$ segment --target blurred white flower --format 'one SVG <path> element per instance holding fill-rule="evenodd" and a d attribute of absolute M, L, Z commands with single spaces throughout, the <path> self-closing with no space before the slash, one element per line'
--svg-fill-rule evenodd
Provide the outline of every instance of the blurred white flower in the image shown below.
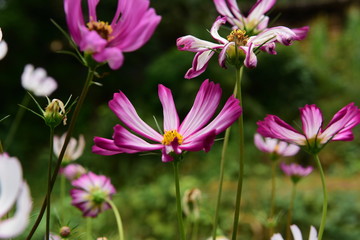
<path fill-rule="evenodd" d="M 15 237 L 22 233 L 28 224 L 30 214 L 32 206 L 32 202 L 28 185 L 23 179 L 22 170 L 19 160 L 15 157 L 11 157 L 6 153 L 1 153 L 0 156 L 0 222 L 0 239 L 6 239 Z M 15 213 L 9 218 L 5 218 L 6 214 L 14 208 L 16 202 Z"/>
<path fill-rule="evenodd" d="M 299 228 L 295 225 L 291 225 L 291 229 L 294 240 L 303 240 L 301 232 Z M 317 233 L 316 229 L 315 229 L 312 225 L 310 229 L 309 240 L 318 240 Z M 284 240 L 281 234 L 277 233 L 272 236 L 271 240 Z"/>
<path fill-rule="evenodd" d="M 57 82 L 51 77 L 47 76 L 47 75 L 46 71 L 42 68 L 38 68 L 34 69 L 34 66 L 30 64 L 27 64 L 24 69 L 24 71 L 21 77 L 21 81 L 23 88 L 31 92 L 37 96 L 48 96 L 54 92 L 57 88 Z"/>
<path fill-rule="evenodd" d="M 2 35 L 1 27 L 0 30 L 0 60 L 1 60 L 6 56 L 8 49 L 7 43 L 3 40 L 2 39 L 3 33 Z"/>
<path fill-rule="evenodd" d="M 69 143 L 67 147 L 64 155 L 63 160 L 64 163 L 68 163 L 77 159 L 82 155 L 85 147 L 85 140 L 83 135 L 79 135 L 79 140 L 74 139 L 76 138 L 71 137 Z M 57 136 L 54 136 L 54 152 L 57 157 L 59 156 L 62 148 L 65 141 L 66 136 L 65 132 L 61 137 Z"/>

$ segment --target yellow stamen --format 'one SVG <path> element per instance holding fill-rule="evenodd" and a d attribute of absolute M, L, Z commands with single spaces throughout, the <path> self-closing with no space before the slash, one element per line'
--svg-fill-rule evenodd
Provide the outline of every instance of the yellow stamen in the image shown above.
<path fill-rule="evenodd" d="M 245 30 L 235 29 L 227 36 L 227 40 L 230 42 L 236 42 L 234 43 L 238 46 L 245 46 L 247 43 L 249 38 L 246 34 L 246 32 Z"/>
<path fill-rule="evenodd" d="M 112 37 L 110 36 L 113 31 L 112 27 L 107 22 L 101 21 L 91 21 L 87 23 L 87 26 L 90 31 L 94 30 L 95 31 L 104 39 L 106 40 L 110 40 Z"/>
<path fill-rule="evenodd" d="M 171 131 L 166 131 L 164 135 L 164 137 L 162 141 L 162 144 L 166 145 L 170 145 L 175 139 L 176 138 L 179 145 L 181 145 L 183 142 L 183 137 L 176 131 L 178 130 L 169 130 Z"/>

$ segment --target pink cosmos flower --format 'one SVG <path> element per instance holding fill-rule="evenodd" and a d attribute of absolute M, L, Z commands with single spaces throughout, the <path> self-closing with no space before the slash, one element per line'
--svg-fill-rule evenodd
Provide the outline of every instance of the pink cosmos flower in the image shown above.
<path fill-rule="evenodd" d="M 113 139 L 107 139 L 99 137 L 94 138 L 95 145 L 93 147 L 92 151 L 97 154 L 104 155 L 111 155 L 121 153 L 133 153 L 156 150 L 162 150 L 162 161 L 166 162 L 174 160 L 174 154 L 180 154 L 184 151 L 209 151 L 214 142 L 215 136 L 223 131 L 231 125 L 240 115 L 242 111 L 239 105 L 239 100 L 232 96 L 228 99 L 223 108 L 214 120 L 208 123 L 214 114 L 219 103 L 222 91 L 219 85 L 205 79 L 198 92 L 193 106 L 181 124 L 175 106 L 171 90 L 160 84 L 158 88 L 159 97 L 163 107 L 164 123 L 164 133 L 159 133 L 144 122 L 138 115 L 135 109 L 123 92 L 115 93 L 113 98 L 109 103 L 110 108 L 122 122 L 126 126 L 135 133 L 157 143 L 150 143 L 145 141 L 120 125 L 115 125 L 114 130 Z"/>
<path fill-rule="evenodd" d="M 337 112 L 327 126 L 323 129 L 323 118 L 320 109 L 315 105 L 306 105 L 302 108 L 300 108 L 300 112 L 302 123 L 302 132 L 298 131 L 278 117 L 274 115 L 269 115 L 262 121 L 258 121 L 258 132 L 265 137 L 276 138 L 291 143 L 306 147 L 312 153 L 317 153 L 330 141 L 352 141 L 354 137 L 352 131 L 353 128 L 360 123 L 360 109 L 352 103 L 350 103 Z"/>
<path fill-rule="evenodd" d="M 1 153 L 0 156 L 0 239 L 7 239 L 15 237 L 22 233 L 28 224 L 30 214 L 32 207 L 32 202 L 28 185 L 23 179 L 22 170 L 19 160 L 15 157 L 11 157 L 6 153 Z M 4 217 L 14 208 L 14 205 L 16 205 L 14 214 L 11 214 L 9 218 Z"/>
<path fill-rule="evenodd" d="M 267 138 L 263 138 L 260 134 L 256 133 L 254 136 L 254 141 L 255 145 L 260 151 L 278 156 L 282 156 L 287 157 L 296 155 L 300 149 L 300 147 L 294 144 L 287 144 L 289 143 L 282 141 L 277 140 L 279 139 Z"/>
<path fill-rule="evenodd" d="M 75 188 L 70 191 L 72 199 L 72 205 L 80 209 L 83 213 L 83 217 L 96 217 L 100 213 L 111 207 L 106 201 L 111 198 L 116 191 L 112 184 L 111 185 L 110 179 L 105 176 L 101 175 L 97 175 L 91 172 L 83 175 L 76 180 L 72 181 L 72 184 Z"/>
<path fill-rule="evenodd" d="M 136 50 L 145 44 L 149 39 L 162 18 L 156 14 L 154 9 L 149 7 L 149 0 L 119 0 L 117 8 L 113 19 L 110 23 L 98 20 L 96 12 L 96 7 L 100 0 L 88 0 L 88 21 L 84 21 L 81 3 L 81 0 L 64 0 L 64 7 L 66 15 L 66 19 L 70 33 L 75 43 L 79 46 L 81 51 L 92 54 L 93 59 L 98 62 L 107 62 L 111 69 L 118 69 L 124 62 L 123 52 L 131 52 Z"/>
<path fill-rule="evenodd" d="M 301 232 L 299 228 L 296 225 L 292 225 L 290 226 L 294 240 L 303 240 Z M 310 229 L 309 240 L 318 240 L 317 233 L 316 229 L 315 229 L 312 225 Z M 284 240 L 280 233 L 275 233 L 271 238 L 271 240 Z"/>
<path fill-rule="evenodd" d="M 295 184 L 302 178 L 309 175 L 313 170 L 313 168 L 312 166 L 304 167 L 298 164 L 294 163 L 292 163 L 288 165 L 284 163 L 282 163 L 281 162 L 280 167 L 285 174 L 290 177 L 291 177 L 291 179 Z"/>
<path fill-rule="evenodd" d="M 245 67 L 252 68 L 256 67 L 257 61 L 256 52 L 259 50 L 265 51 L 271 54 L 276 54 L 275 47 L 275 43 L 279 43 L 286 46 L 291 45 L 293 40 L 300 40 L 306 36 L 302 37 L 296 32 L 286 27 L 280 26 L 271 28 L 267 28 L 260 32 L 250 36 L 246 29 L 235 29 L 228 35 L 226 39 L 220 36 L 218 32 L 220 26 L 226 23 L 227 19 L 226 17 L 218 17 L 211 28 L 210 34 L 217 43 L 202 40 L 190 35 L 185 36 L 177 39 L 177 46 L 180 51 L 187 51 L 196 52 L 195 56 L 193 60 L 192 66 L 184 76 L 189 79 L 198 76 L 206 70 L 209 61 L 215 52 L 219 52 L 218 62 L 221 67 L 226 68 L 226 61 L 227 61 L 235 65 L 240 64 L 242 60 Z"/>
<path fill-rule="evenodd" d="M 79 164 L 70 164 L 65 167 L 60 169 L 60 173 L 66 177 L 69 181 L 72 181 L 79 178 L 81 176 L 87 172 L 85 168 Z"/>

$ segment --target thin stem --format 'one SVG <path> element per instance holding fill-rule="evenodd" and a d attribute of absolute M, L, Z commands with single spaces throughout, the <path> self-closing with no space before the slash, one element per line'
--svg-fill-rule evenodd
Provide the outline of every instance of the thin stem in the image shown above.
<path fill-rule="evenodd" d="M 214 240 L 216 239 L 219 214 L 220 205 L 222 194 L 222 190 L 224 178 L 224 167 L 226 154 L 231 130 L 231 125 L 225 132 L 223 145 L 221 154 L 220 169 L 219 184 L 217 198 L 214 221 L 213 226 L 213 232 L 212 239 Z M 237 94 L 238 89 L 237 85 L 237 81 L 236 80 L 233 93 L 235 97 Z"/>
<path fill-rule="evenodd" d="M 118 228 L 119 238 L 119 240 L 124 240 L 124 234 L 122 222 L 120 214 L 117 207 L 116 206 L 112 200 L 108 199 L 107 200 L 107 204 L 108 202 L 111 207 L 114 213 L 116 220 Z"/>
<path fill-rule="evenodd" d="M 86 232 L 87 240 L 92 240 L 92 218 L 88 217 L 86 219 Z"/>
<path fill-rule="evenodd" d="M 24 115 L 26 109 L 22 107 L 19 107 L 15 117 L 15 119 L 12 123 L 8 134 L 5 140 L 4 145 L 5 149 L 7 149 L 10 147 L 13 140 L 16 134 L 18 128 Z M 21 103 L 22 106 L 28 106 L 30 99 L 29 95 L 26 93 Z"/>
<path fill-rule="evenodd" d="M 93 82 L 94 74 L 94 70 L 90 69 L 89 68 L 87 78 L 83 88 L 79 99 L 77 103 L 73 114 L 70 123 L 64 143 L 60 153 L 51 179 L 50 192 L 50 194 L 55 183 L 59 170 L 61 166 L 61 163 L 65 153 L 66 148 L 69 142 L 76 123 L 80 110 L 83 104 L 87 94 L 89 88 Z M 35 232 L 37 228 L 40 223 L 46 208 L 46 204 L 48 195 L 47 194 L 43 202 L 42 207 L 36 220 L 29 234 L 26 239 L 26 240 L 30 240 Z"/>
<path fill-rule="evenodd" d="M 271 181 L 271 190 L 270 209 L 269 218 L 270 222 L 269 231 L 269 235 L 272 236 L 274 232 L 274 221 L 275 203 L 276 185 L 276 170 L 277 162 L 276 160 L 272 160 L 271 165 L 271 170 L 272 174 Z"/>
<path fill-rule="evenodd" d="M 318 154 L 314 154 L 314 157 L 318 167 L 320 174 L 322 183 L 323 191 L 323 206 L 321 222 L 318 235 L 318 240 L 321 240 L 322 238 L 326 222 L 327 208 L 328 201 L 326 184 L 325 179 L 325 177 L 320 160 L 318 156 Z"/>
<path fill-rule="evenodd" d="M 177 211 L 178 223 L 180 235 L 180 240 L 185 240 L 185 232 L 184 227 L 182 214 L 181 199 L 180 191 L 179 176 L 179 168 L 178 170 L 179 161 L 180 160 L 176 159 L 173 161 L 174 177 L 175 186 L 176 194 L 176 199 Z"/>
<path fill-rule="evenodd" d="M 240 138 L 239 145 L 239 174 L 237 188 L 234 217 L 233 224 L 233 229 L 232 240 L 236 240 L 237 236 L 238 223 L 239 221 L 240 209 L 242 190 L 243 181 L 244 165 L 244 135 L 243 118 L 243 114 L 241 114 L 238 120 L 239 126 L 239 134 Z M 242 102 L 241 83 L 243 71 L 243 66 L 239 68 L 241 69 L 236 69 L 236 83 L 238 87 L 238 96 L 237 96 L 240 101 L 240 105 L 242 109 Z"/>
<path fill-rule="evenodd" d="M 66 179 L 64 175 L 61 175 L 60 180 L 60 199 L 61 205 L 63 210 L 65 210 L 65 199 L 66 183 Z M 60 218 L 63 222 L 65 220 L 64 217 L 65 214 L 64 214 L 62 210 L 61 213 Z"/>
<path fill-rule="evenodd" d="M 50 228 L 50 216 L 51 210 L 50 206 L 51 202 L 51 194 L 50 196 L 51 190 L 51 183 L 52 167 L 53 149 L 54 127 L 50 127 L 50 140 L 49 138 L 50 145 L 49 150 L 50 150 L 48 170 L 47 189 L 47 196 L 49 196 L 47 199 L 47 204 L 46 223 L 46 232 L 45 239 L 48 240 L 49 240 Z"/>
<path fill-rule="evenodd" d="M 291 198 L 290 203 L 288 214 L 287 224 L 286 233 L 286 238 L 287 240 L 291 240 L 290 226 L 291 226 L 293 211 L 294 207 L 294 203 L 296 194 L 296 183 L 293 183 L 292 190 Z"/>

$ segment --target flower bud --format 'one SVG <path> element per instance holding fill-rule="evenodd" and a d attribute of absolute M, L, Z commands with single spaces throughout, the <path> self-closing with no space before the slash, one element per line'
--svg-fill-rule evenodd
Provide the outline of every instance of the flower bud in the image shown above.
<path fill-rule="evenodd" d="M 55 99 L 53 99 L 48 105 L 45 109 L 44 115 L 44 119 L 46 124 L 51 127 L 55 127 L 58 126 L 63 120 L 63 124 L 66 125 L 66 122 L 67 118 L 64 104 L 61 100 Z"/>
<path fill-rule="evenodd" d="M 60 228 L 60 236 L 64 238 L 67 238 L 69 235 L 70 237 L 71 231 L 70 227 L 66 226 L 64 226 Z"/>

